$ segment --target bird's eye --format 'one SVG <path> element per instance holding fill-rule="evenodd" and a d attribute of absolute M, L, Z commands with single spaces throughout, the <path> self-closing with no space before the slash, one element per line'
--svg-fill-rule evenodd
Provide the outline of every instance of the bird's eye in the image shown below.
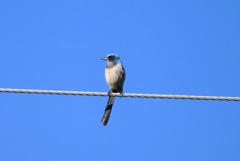
<path fill-rule="evenodd" d="M 113 57 L 112 55 L 108 57 L 110 60 L 114 59 L 114 55 Z"/>

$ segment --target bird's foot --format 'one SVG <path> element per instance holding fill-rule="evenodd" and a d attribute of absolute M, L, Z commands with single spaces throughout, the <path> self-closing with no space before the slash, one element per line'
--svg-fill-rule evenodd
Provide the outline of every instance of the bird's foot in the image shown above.
<path fill-rule="evenodd" d="M 125 92 L 119 92 L 121 96 L 119 97 L 122 98 L 124 94 L 124 93 Z"/>
<path fill-rule="evenodd" d="M 113 94 L 111 90 L 108 92 L 108 96 L 111 97 L 113 96 Z"/>

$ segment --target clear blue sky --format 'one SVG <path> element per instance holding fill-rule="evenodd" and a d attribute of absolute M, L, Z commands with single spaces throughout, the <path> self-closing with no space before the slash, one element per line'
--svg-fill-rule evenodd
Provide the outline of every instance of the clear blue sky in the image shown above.
<path fill-rule="evenodd" d="M 125 93 L 183 94 L 192 95 L 240 96 L 239 77 L 240 63 L 240 0 L 202 0 L 196 1 L 180 0 L 116 1 L 99 0 L 91 1 L 72 0 L 68 1 L 58 0 L 27 0 L 18 1 L 0 0 L 0 36 L 0 54 L 1 58 L 0 71 L 1 75 L 0 88 L 16 88 L 91 91 L 105 92 L 109 90 L 104 77 L 105 62 L 99 59 L 111 53 L 118 53 L 121 57 L 127 73 L 124 89 Z M 116 98 L 110 121 L 106 127 L 101 125 L 101 119 L 108 97 L 66 96 L 46 95 L 14 94 L 0 93 L 0 161 L 7 161 L 124 161 L 147 161 L 240 161 L 240 102 L 149 99 L 125 98 Z"/>

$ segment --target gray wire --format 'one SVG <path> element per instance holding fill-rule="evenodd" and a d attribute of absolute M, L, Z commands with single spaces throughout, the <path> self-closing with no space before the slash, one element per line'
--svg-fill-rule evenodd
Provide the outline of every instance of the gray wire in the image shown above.
<path fill-rule="evenodd" d="M 181 99 L 200 100 L 206 100 L 225 101 L 240 101 L 240 97 L 234 97 L 214 96 L 204 96 L 184 95 L 176 95 L 156 94 L 143 94 L 129 93 L 125 93 L 122 95 L 113 93 L 114 96 L 119 97 L 123 97 L 142 98 L 151 98 L 170 99 Z M 23 89 L 16 89 L 4 88 L 0 88 L 0 92 L 7 93 L 19 93 L 38 94 L 46 94 L 65 95 L 70 95 L 89 96 L 108 96 L 110 95 L 106 92 L 94 92 L 74 91 L 70 91 L 50 90 L 43 90 Z"/>

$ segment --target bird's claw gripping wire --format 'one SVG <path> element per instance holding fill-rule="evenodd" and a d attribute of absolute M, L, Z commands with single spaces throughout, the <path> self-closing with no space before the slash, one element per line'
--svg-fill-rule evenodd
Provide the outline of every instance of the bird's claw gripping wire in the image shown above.
<path fill-rule="evenodd" d="M 124 92 L 119 92 L 120 93 L 120 97 L 121 99 L 124 95 Z"/>
<path fill-rule="evenodd" d="M 113 97 L 114 96 L 112 91 L 111 90 L 108 92 L 108 96 Z M 120 96 L 120 98 L 124 96 L 124 92 L 119 92 Z"/>
<path fill-rule="evenodd" d="M 108 93 L 109 98 L 110 97 L 113 97 L 113 92 L 110 90 Z"/>

